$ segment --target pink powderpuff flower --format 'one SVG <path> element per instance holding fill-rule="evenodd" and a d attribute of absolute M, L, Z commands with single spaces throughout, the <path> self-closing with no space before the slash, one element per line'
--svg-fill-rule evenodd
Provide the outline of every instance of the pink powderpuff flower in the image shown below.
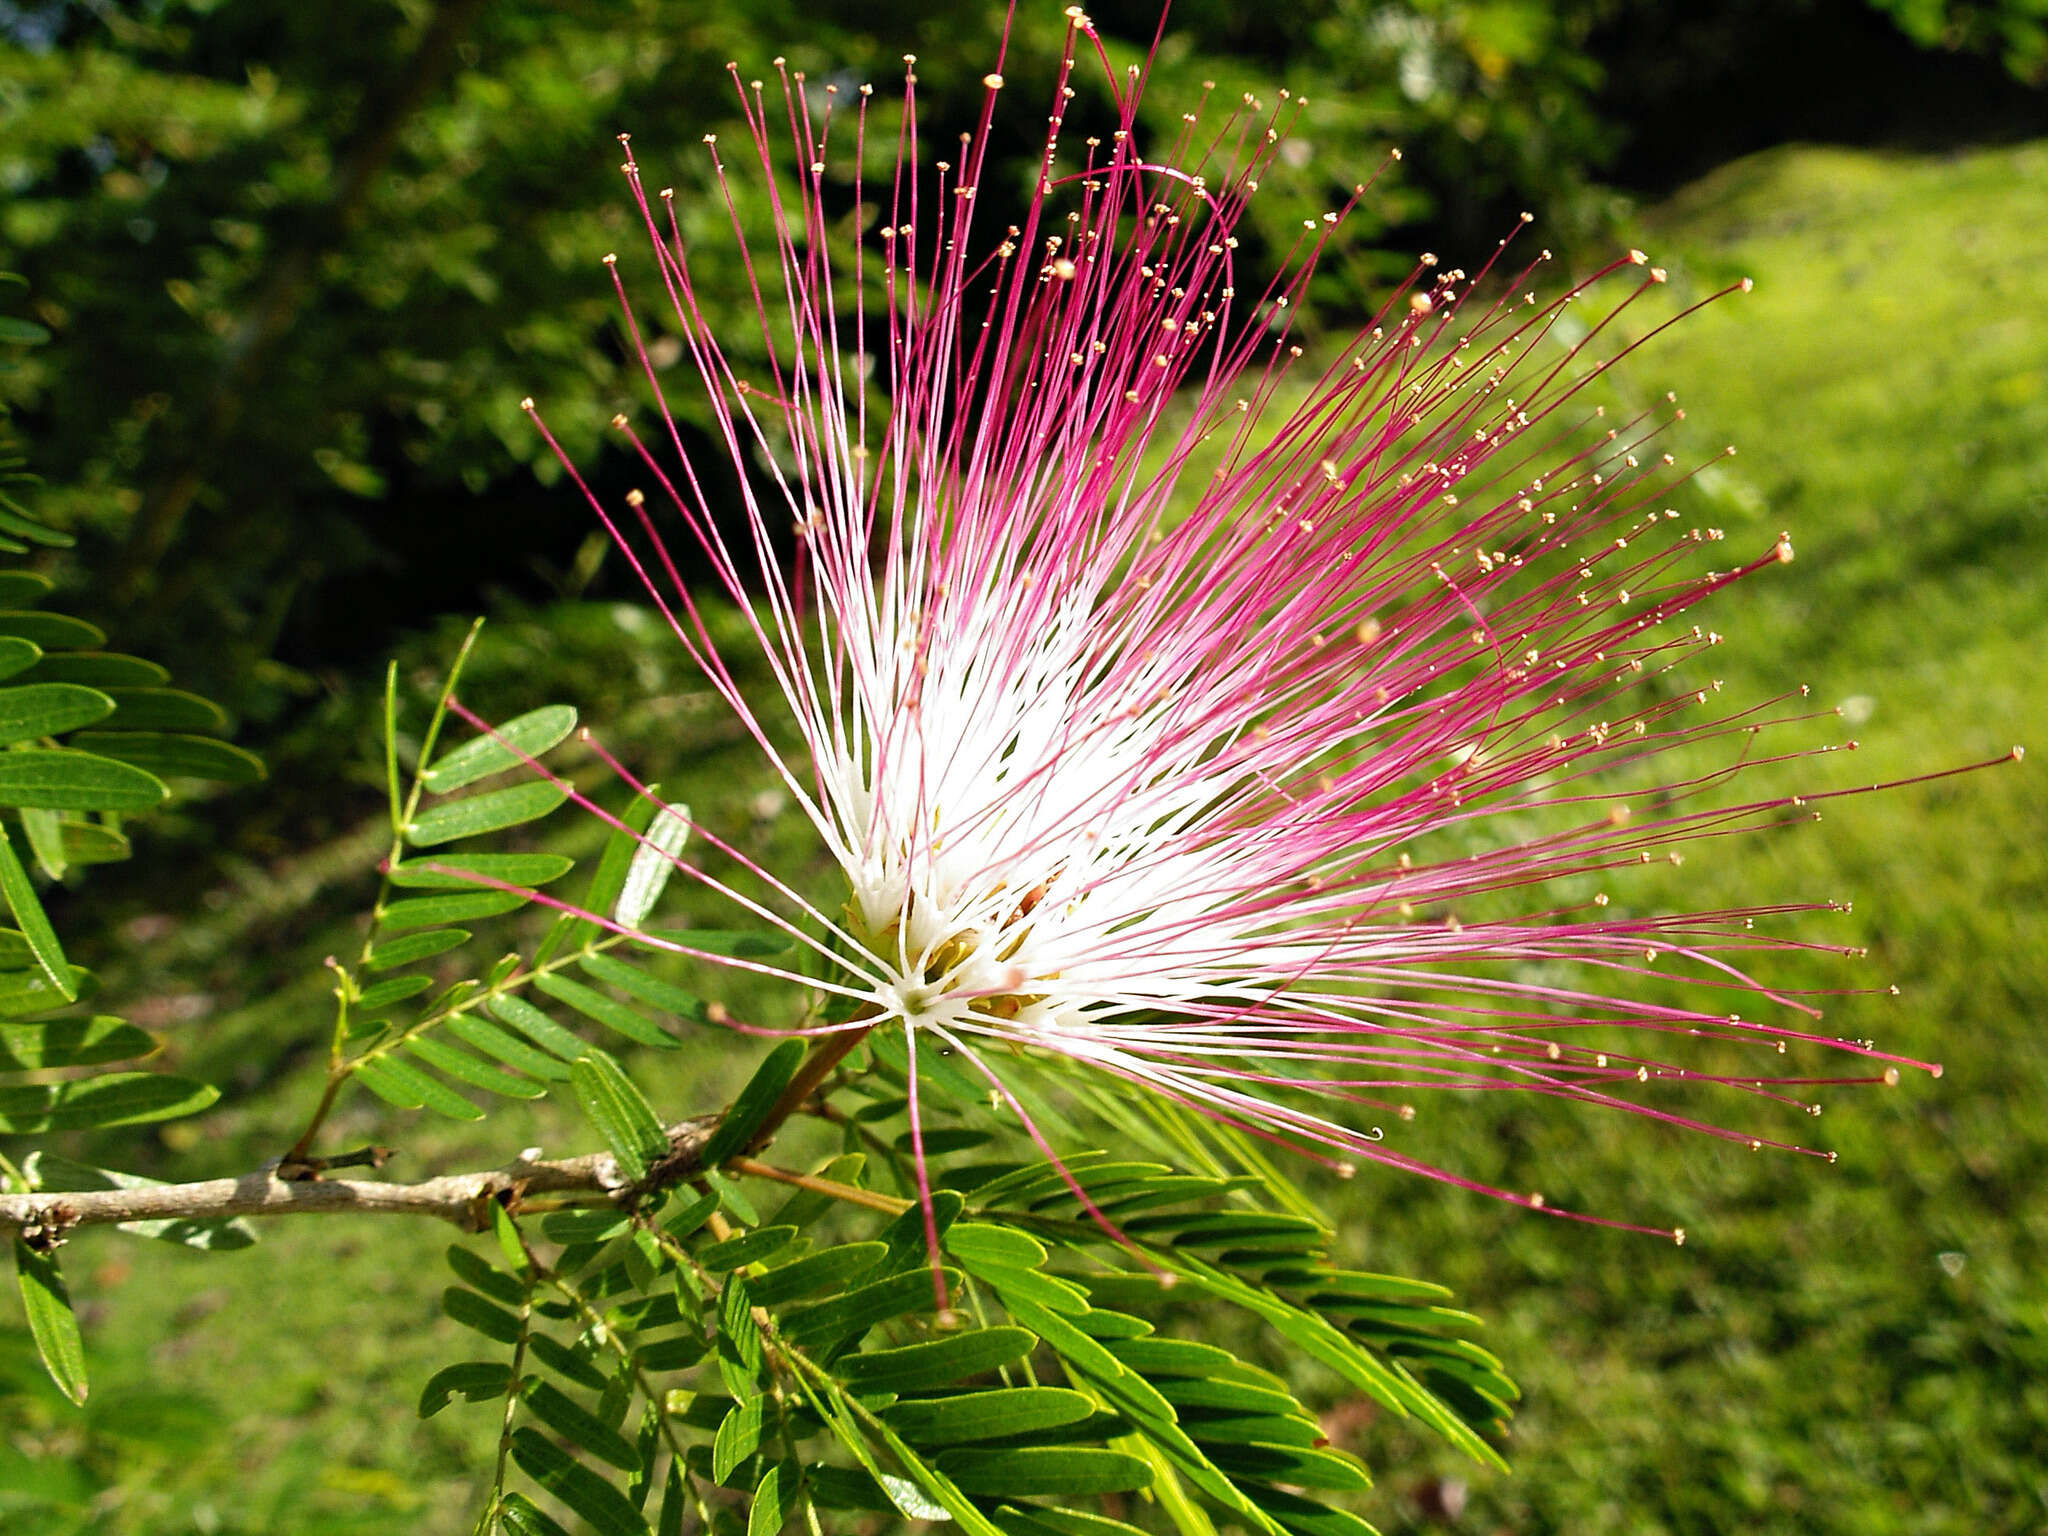
<path fill-rule="evenodd" d="M 666 512 L 635 491 L 615 509 L 581 486 L 692 658 L 745 726 L 846 877 L 844 909 L 818 907 L 700 824 L 689 832 L 740 862 L 762 896 L 668 856 L 812 953 L 805 969 L 705 954 L 807 987 L 822 1003 L 796 1030 L 850 1043 L 877 1027 L 969 1062 L 1023 1116 L 994 1064 L 1024 1055 L 1065 1059 L 1347 1169 L 1358 1159 L 1486 1188 L 1409 1156 L 1372 1121 L 1413 1090 L 1509 1090 L 1625 1110 L 1757 1147 L 1795 1145 L 1692 1119 L 1645 1085 L 1693 1080 L 1805 1107 L 1812 1086 L 1940 1069 L 1820 1032 L 1812 1003 L 1751 977 L 1759 956 L 1820 946 L 1759 928 L 1811 904 L 1624 916 L 1594 889 L 1607 872 L 1676 855 L 1691 842 L 1805 817 L 1800 799 L 1729 800 L 1725 786 L 1761 754 L 1765 729 L 1810 717 L 1796 695 L 1732 709 L 1679 671 L 1719 639 L 1688 614 L 1720 589 L 1793 558 L 1783 537 L 1740 554 L 1666 505 L 1683 472 L 1659 446 L 1674 408 L 1611 416 L 1593 397 L 1604 372 L 1661 326 L 1618 321 L 1664 280 L 1637 252 L 1544 302 L 1508 240 L 1473 273 L 1422 263 L 1350 344 L 1305 350 L 1292 326 L 1317 261 L 1362 193 L 1307 226 L 1269 282 L 1243 272 L 1233 232 L 1288 125 L 1252 100 L 1189 112 L 1176 143 L 1147 151 L 1136 118 L 1144 70 L 1112 70 L 1085 16 L 1073 10 L 1036 178 L 992 237 L 977 222 L 1006 189 L 984 181 L 1001 73 L 989 74 L 977 126 L 934 157 L 919 133 L 913 68 L 897 111 L 777 66 L 778 90 L 732 75 L 769 229 L 752 243 L 723 149 L 706 139 L 761 318 L 752 362 L 722 341 L 698 290 L 671 191 L 648 197 L 629 149 L 625 171 L 649 235 L 668 348 L 693 364 L 717 452 L 693 455 L 665 404 L 653 443 L 618 418 Z M 767 703 L 742 694 L 669 547 L 680 540 L 744 617 L 806 750 L 787 759 L 772 746 Z M 1773 1066 L 1790 1041 L 1861 1059 L 1848 1077 L 1765 1076 L 1755 1061 L 1692 1068 L 1660 1059 L 1660 1044 L 1688 1036 L 1752 1047 Z M 1061 129 L 1082 54 L 1100 55 L 1116 128 L 1070 144 Z M 629 336 L 661 400 L 647 332 L 610 258 Z M 894 172 L 870 185 L 871 138 L 895 136 Z M 735 529 L 713 515 L 719 484 L 744 513 Z M 1486 1192 L 1558 1216 L 1539 1195 Z"/>

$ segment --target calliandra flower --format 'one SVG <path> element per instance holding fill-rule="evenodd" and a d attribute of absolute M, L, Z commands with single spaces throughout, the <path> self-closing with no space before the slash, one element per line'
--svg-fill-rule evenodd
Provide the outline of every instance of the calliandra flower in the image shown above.
<path fill-rule="evenodd" d="M 1036 177 L 1013 211 L 987 176 L 1000 73 L 989 75 L 976 128 L 934 155 L 918 127 L 913 68 L 897 111 L 777 66 L 776 90 L 732 76 L 769 228 L 752 243 L 725 149 L 706 139 L 761 317 L 743 361 L 700 294 L 670 190 L 649 198 L 629 149 L 625 171 L 649 234 L 666 347 L 693 366 L 714 451 L 694 452 L 665 406 L 652 439 L 618 418 L 650 486 L 613 508 L 581 486 L 692 658 L 734 711 L 846 877 L 844 909 L 820 908 L 701 823 L 690 834 L 738 861 L 754 894 L 676 859 L 812 954 L 806 967 L 704 955 L 805 986 L 822 1002 L 796 1033 L 904 1032 L 920 1182 L 916 1052 L 955 1052 L 1023 1115 L 999 1069 L 1013 1054 L 1064 1059 L 1338 1165 L 1360 1159 L 1485 1188 L 1406 1154 L 1380 1124 L 1415 1090 L 1513 1091 L 1626 1110 L 1753 1146 L 1806 1147 L 1693 1118 L 1648 1086 L 1680 1080 L 1808 1108 L 1811 1087 L 1939 1068 L 1826 1034 L 1811 1003 L 1749 974 L 1774 952 L 1821 947 L 1766 928 L 1813 903 L 1638 916 L 1609 906 L 1601 881 L 1704 840 L 1802 818 L 1807 800 L 1730 798 L 1742 770 L 1806 752 L 1765 746 L 1766 732 L 1813 716 L 1802 695 L 1727 706 L 1695 661 L 1719 639 L 1690 614 L 1718 590 L 1793 558 L 1782 536 L 1742 548 L 1666 505 L 1684 472 L 1660 446 L 1674 408 L 1614 413 L 1595 401 L 1608 366 L 1662 326 L 1622 320 L 1665 276 L 1634 252 L 1546 301 L 1508 240 L 1472 273 L 1427 258 L 1349 345 L 1305 349 L 1292 327 L 1317 261 L 1358 198 L 1308 223 L 1269 281 L 1245 272 L 1234 231 L 1287 126 L 1288 105 L 1200 102 L 1172 144 L 1146 147 L 1136 117 L 1144 71 L 1104 68 L 1115 131 L 1067 142 L 1079 57 L 1101 51 L 1087 18 L 1073 10 Z M 749 627 L 806 751 L 782 757 L 766 704 L 742 693 L 671 550 L 688 547 Z M 1854 1076 L 1768 1075 L 1789 1043 L 1858 1058 Z M 630 339 L 660 400 L 648 331 L 610 257 Z M 1712 1069 L 1663 1060 L 1665 1043 L 1703 1037 Z M 872 139 L 894 135 L 894 170 L 871 182 Z M 713 507 L 736 495 L 742 520 L 722 528 Z M 1557 1216 L 1539 1195 L 1486 1191 Z"/>

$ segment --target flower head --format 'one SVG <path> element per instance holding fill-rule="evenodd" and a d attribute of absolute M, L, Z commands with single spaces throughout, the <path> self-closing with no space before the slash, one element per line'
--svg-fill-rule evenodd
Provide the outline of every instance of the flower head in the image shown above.
<path fill-rule="evenodd" d="M 742 251 L 762 312 L 757 354 L 742 363 L 706 317 L 670 192 L 648 198 L 629 151 L 625 171 L 646 222 L 668 329 L 697 375 L 717 452 L 693 454 L 667 412 L 652 442 L 620 418 L 664 510 L 591 502 L 846 876 L 844 908 L 816 908 L 767 870 L 768 898 L 732 893 L 823 962 L 788 975 L 829 1000 L 813 1031 L 902 1027 L 909 1044 L 957 1051 L 1007 1099 L 994 1045 L 1082 1063 L 1229 1124 L 1329 1159 L 1421 1167 L 1376 1125 L 1414 1089 L 1514 1090 L 1620 1108 L 1762 1145 L 1669 1108 L 1645 1084 L 1684 1078 L 1803 1105 L 1813 1082 L 1871 1080 L 1909 1062 L 1821 1032 L 1813 1006 L 1749 976 L 1756 956 L 1807 944 L 1757 927 L 1799 906 L 1624 916 L 1599 888 L 1607 873 L 1797 814 L 1801 802 L 1724 794 L 1773 727 L 1809 716 L 1798 695 L 1731 709 L 1692 665 L 1718 638 L 1690 614 L 1720 588 L 1793 558 L 1782 536 L 1744 550 L 1667 505 L 1684 471 L 1661 446 L 1675 407 L 1621 412 L 1601 403 L 1604 372 L 1658 326 L 1617 320 L 1664 281 L 1638 252 L 1545 300 L 1511 240 L 1473 272 L 1423 261 L 1349 345 L 1305 347 L 1294 326 L 1312 271 L 1351 205 L 1311 221 L 1270 280 L 1245 272 L 1233 232 L 1287 125 L 1258 103 L 1202 104 L 1169 147 L 1140 144 L 1137 74 L 1107 70 L 1116 130 L 1070 143 L 1062 128 L 1091 26 L 1073 11 L 1038 171 L 1013 220 L 983 228 L 992 108 L 1006 82 L 991 73 L 977 129 L 935 156 L 919 135 L 913 74 L 904 86 L 893 174 L 867 179 L 882 113 L 868 89 L 734 82 L 770 227 Z M 800 760 L 776 753 L 761 702 L 742 695 L 668 549 L 690 543 L 746 619 L 806 747 Z M 1776 1056 L 1795 1041 L 1864 1058 L 1849 1079 L 1783 1078 L 1669 1064 L 1659 1042 L 1702 1036 Z M 721 527 L 711 486 L 736 487 L 744 519 Z M 715 182 L 744 226 L 723 148 L 710 144 Z M 646 327 L 613 268 L 630 335 L 644 360 Z"/>

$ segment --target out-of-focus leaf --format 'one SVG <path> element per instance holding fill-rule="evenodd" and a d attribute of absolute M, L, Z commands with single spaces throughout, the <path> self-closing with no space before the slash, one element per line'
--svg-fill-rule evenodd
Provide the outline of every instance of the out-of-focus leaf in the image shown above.
<path fill-rule="evenodd" d="M 17 1276 L 31 1334 L 45 1366 L 58 1388 L 75 1404 L 83 1405 L 89 1390 L 82 1340 L 68 1291 L 53 1255 L 37 1250 L 18 1236 L 14 1243 Z"/>
<path fill-rule="evenodd" d="M 97 979 L 90 973 L 72 965 L 67 970 L 63 979 L 68 983 L 68 990 L 61 990 L 42 969 L 0 971 L 0 1017 L 19 1018 L 50 1012 L 90 997 L 97 991 Z"/>
<path fill-rule="evenodd" d="M 575 727 L 578 715 L 571 706 L 553 705 L 530 711 L 496 728 L 496 734 L 479 735 L 444 754 L 420 775 L 427 790 L 442 795 L 499 772 L 522 765 L 527 758 L 537 758 L 567 737 Z"/>
<path fill-rule="evenodd" d="M 9 678 L 34 666 L 43 656 L 42 649 L 31 641 L 15 636 L 0 637 L 0 679 Z"/>
<path fill-rule="evenodd" d="M 142 730 L 197 733 L 225 730 L 227 718 L 219 706 L 199 695 L 172 688 L 128 688 L 108 688 L 105 695 L 116 705 L 108 730 Z"/>
<path fill-rule="evenodd" d="M 69 682 L 102 689 L 124 687 L 158 687 L 168 682 L 170 674 L 157 663 L 126 654 L 88 651 L 43 656 L 35 668 L 35 681 Z"/>
<path fill-rule="evenodd" d="M 116 1017 L 96 1016 L 89 1018 L 70 1018 L 32 1024 L 0 1024 L 0 1071 L 23 1071 L 54 1067 L 73 1067 L 104 1064 L 147 1056 L 159 1048 L 154 1037 Z"/>
<path fill-rule="evenodd" d="M 102 720 L 114 712 L 115 702 L 104 693 L 75 684 L 44 682 L 0 689 L 0 745 L 62 734 Z"/>
<path fill-rule="evenodd" d="M 55 1084 L 0 1087 L 0 1132 L 23 1134 L 153 1122 L 194 1114 L 217 1101 L 218 1091 L 210 1085 L 166 1075 L 143 1073 L 117 1073 Z"/>
<path fill-rule="evenodd" d="M 150 773 L 127 762 L 68 748 L 32 748 L 0 754 L 0 805 L 42 807 L 60 810 L 146 811 L 160 805 L 169 794 L 164 785 Z"/>
<path fill-rule="evenodd" d="M 551 781 L 533 781 L 483 793 L 457 801 L 435 805 L 419 813 L 405 830 L 406 839 L 415 846 L 430 846 L 526 823 L 548 815 L 567 799 L 567 788 Z"/>
<path fill-rule="evenodd" d="M 110 827 L 94 822 L 81 821 L 70 816 L 62 816 L 60 820 L 61 847 L 64 860 L 72 866 L 124 861 L 132 854 L 131 844 L 123 834 Z"/>
<path fill-rule="evenodd" d="M 149 731 L 94 730 L 80 732 L 70 738 L 72 746 L 139 767 L 157 776 L 184 777 L 230 783 L 255 783 L 268 776 L 264 763 L 255 754 L 212 737 Z"/>
<path fill-rule="evenodd" d="M 91 650 L 105 644 L 106 635 L 94 625 L 69 615 L 22 610 L 0 610 L 0 635 L 12 635 L 29 640 L 45 649 Z"/>

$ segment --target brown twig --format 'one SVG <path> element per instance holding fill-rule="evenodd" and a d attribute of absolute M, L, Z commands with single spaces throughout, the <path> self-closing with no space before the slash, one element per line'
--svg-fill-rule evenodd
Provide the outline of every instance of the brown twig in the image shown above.
<path fill-rule="evenodd" d="M 411 1184 L 366 1180 L 280 1179 L 274 1167 L 227 1179 L 104 1190 L 0 1195 L 0 1227 L 50 1242 L 75 1227 L 164 1219 L 200 1222 L 302 1214 L 384 1214 L 439 1217 L 471 1232 L 488 1227 L 491 1202 L 513 1206 L 530 1195 L 587 1193 L 624 1205 L 639 1201 L 658 1187 L 650 1179 L 630 1180 L 609 1152 L 556 1160 L 520 1159 L 503 1168 L 442 1176 Z M 658 1165 L 662 1184 L 679 1181 L 698 1171 L 697 1155 L 716 1120 L 702 1117 L 670 1127 L 671 1154 Z"/>

